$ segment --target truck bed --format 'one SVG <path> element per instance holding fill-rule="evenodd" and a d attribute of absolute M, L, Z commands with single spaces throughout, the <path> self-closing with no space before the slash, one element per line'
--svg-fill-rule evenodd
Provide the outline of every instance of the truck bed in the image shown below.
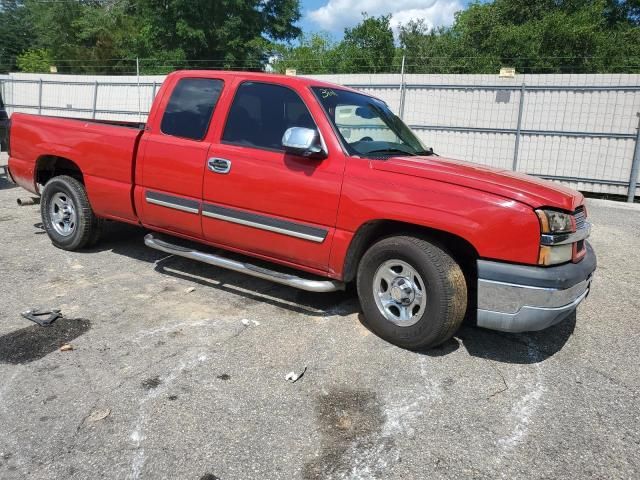
<path fill-rule="evenodd" d="M 76 164 L 83 173 L 83 178 L 91 204 L 96 214 L 106 217 L 131 222 L 138 222 L 132 203 L 132 192 L 135 170 L 135 160 L 139 141 L 144 131 L 145 123 L 42 116 L 19 113 L 14 113 L 11 118 L 10 139 L 10 171 L 15 181 L 24 188 L 38 194 L 38 186 L 34 179 L 34 170 L 43 162 L 47 162 L 56 157 L 67 159 Z"/>

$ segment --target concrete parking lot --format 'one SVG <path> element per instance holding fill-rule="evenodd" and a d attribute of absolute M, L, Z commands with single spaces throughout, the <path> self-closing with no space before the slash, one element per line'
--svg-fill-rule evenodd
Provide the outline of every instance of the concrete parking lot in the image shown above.
<path fill-rule="evenodd" d="M 310 294 L 163 254 L 143 246 L 143 229 L 111 224 L 102 243 L 90 251 L 71 253 L 55 249 L 40 228 L 39 206 L 16 207 L 16 198 L 26 193 L 0 179 L 0 478 L 5 479 L 307 479 L 562 478 L 640 478 L 640 206 L 597 200 L 588 201 L 599 265 L 593 291 L 575 318 L 541 333 L 510 335 L 465 326 L 443 347 L 421 353 L 404 351 L 375 337 L 361 323 L 354 293 Z M 19 316 L 30 307 L 60 308 L 65 316 L 49 328 L 41 328 Z M 288 372 L 306 369 L 305 375 L 294 384 L 284 380 Z M 72 351 L 59 351 L 62 344 L 72 344 Z"/>

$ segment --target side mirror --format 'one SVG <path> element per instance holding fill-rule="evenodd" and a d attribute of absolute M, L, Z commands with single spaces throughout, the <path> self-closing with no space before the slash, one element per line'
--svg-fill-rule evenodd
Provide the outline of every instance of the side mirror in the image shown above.
<path fill-rule="evenodd" d="M 327 154 L 322 144 L 318 131 L 314 129 L 299 127 L 293 127 L 286 130 L 282 138 L 282 144 L 285 150 L 289 153 L 309 157 L 324 158 Z"/>

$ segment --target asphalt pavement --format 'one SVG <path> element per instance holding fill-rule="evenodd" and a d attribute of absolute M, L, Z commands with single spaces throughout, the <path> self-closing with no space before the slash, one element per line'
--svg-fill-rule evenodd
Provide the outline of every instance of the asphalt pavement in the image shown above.
<path fill-rule="evenodd" d="M 631 479 L 640 477 L 640 206 L 601 200 L 587 201 L 599 265 L 591 294 L 574 318 L 543 332 L 513 335 L 465 326 L 443 347 L 420 353 L 403 350 L 380 340 L 362 325 L 355 293 L 311 294 L 146 249 L 142 229 L 111 223 L 102 242 L 93 250 L 71 253 L 54 248 L 40 227 L 39 206 L 16 206 L 24 191 L 0 179 L 0 479 L 417 479 L 460 478 L 550 479 L 567 478 Z M 20 312 L 32 308 L 60 308 L 64 316 L 47 329 L 21 318 Z M 295 384 L 284 377 L 307 369 Z"/>

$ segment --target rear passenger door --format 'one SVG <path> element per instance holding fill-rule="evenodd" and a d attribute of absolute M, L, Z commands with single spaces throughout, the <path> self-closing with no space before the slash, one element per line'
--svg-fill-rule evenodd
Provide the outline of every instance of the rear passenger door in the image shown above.
<path fill-rule="evenodd" d="M 294 126 L 319 129 L 302 97 L 306 95 L 309 103 L 311 93 L 303 90 L 303 86 L 297 91 L 287 86 L 268 82 L 244 81 L 238 86 L 231 104 L 219 143 L 214 143 L 209 153 L 209 165 L 204 175 L 203 192 L 203 234 L 209 241 L 316 270 L 326 271 L 335 224 L 344 165 L 344 155 L 336 155 L 323 159 L 314 159 L 285 153 L 280 142 L 286 129 Z"/>
<path fill-rule="evenodd" d="M 164 106 L 164 112 L 160 120 L 149 126 L 150 130 L 144 134 L 140 147 L 138 181 L 136 202 L 142 222 L 147 225 L 196 238 L 202 238 L 202 231 L 200 213 L 203 174 L 210 145 L 205 139 L 214 110 L 220 96 L 223 86 L 222 80 L 206 78 L 181 78 L 177 82 Z"/>

